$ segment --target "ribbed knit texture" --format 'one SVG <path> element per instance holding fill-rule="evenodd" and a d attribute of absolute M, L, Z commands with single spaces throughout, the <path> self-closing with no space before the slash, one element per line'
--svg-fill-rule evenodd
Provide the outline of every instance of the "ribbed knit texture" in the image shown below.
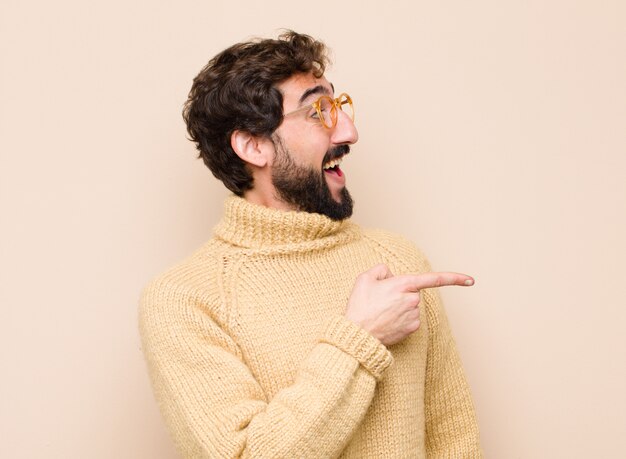
<path fill-rule="evenodd" d="M 402 238 L 382 231 L 365 231 L 350 222 L 336 222 L 318 214 L 285 212 L 254 205 L 236 196 L 226 200 L 224 217 L 215 230 L 215 236 L 194 254 L 151 282 L 144 290 L 140 307 L 140 331 L 155 395 L 178 448 L 184 457 L 202 458 L 421 458 L 426 457 L 467 458 L 482 457 L 475 415 L 467 385 L 443 308 L 435 290 L 422 290 L 422 324 L 416 333 L 388 349 L 362 328 L 344 318 L 346 304 L 357 275 L 378 263 L 386 263 L 394 274 L 430 271 L 428 263 L 414 246 Z"/>

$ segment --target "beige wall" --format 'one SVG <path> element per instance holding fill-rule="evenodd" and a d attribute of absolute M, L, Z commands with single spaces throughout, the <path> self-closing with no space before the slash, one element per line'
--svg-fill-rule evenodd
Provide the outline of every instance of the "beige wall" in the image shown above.
<path fill-rule="evenodd" d="M 443 291 L 474 395 L 488 458 L 615 458 L 624 456 L 625 441 L 626 213 L 626 4 L 619 0 L 592 1 L 302 2 L 181 1 L 27 2 L 4 0 L 0 4 L 0 193 L 1 213 L 0 456 L 8 458 L 176 458 L 150 390 L 137 335 L 136 304 L 142 285 L 203 242 L 220 215 L 224 191 L 199 161 L 185 135 L 180 110 L 193 77 L 210 56 L 230 44 L 253 35 L 273 35 L 278 27 L 289 27 L 321 37 L 333 48 L 336 62 L 329 75 L 337 88 L 354 96 L 361 139 L 344 165 L 361 223 L 405 233 L 429 255 L 435 269 L 464 271 L 478 279 L 475 288 Z"/>

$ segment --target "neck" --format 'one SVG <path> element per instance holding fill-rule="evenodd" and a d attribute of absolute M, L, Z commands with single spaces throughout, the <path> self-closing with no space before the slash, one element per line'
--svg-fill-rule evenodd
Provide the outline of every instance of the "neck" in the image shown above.
<path fill-rule="evenodd" d="M 268 208 L 284 211 L 297 211 L 298 209 L 294 206 L 279 199 L 272 188 L 272 190 L 264 190 L 259 186 L 255 186 L 255 188 L 244 193 L 244 199 L 249 203 Z"/>
<path fill-rule="evenodd" d="M 234 245 L 242 247 L 255 248 L 298 244 L 335 238 L 342 234 L 353 233 L 357 227 L 346 221 L 335 221 L 323 215 L 312 213 L 289 210 L 285 211 L 274 207 L 259 205 L 248 200 L 235 196 L 231 196 L 226 200 L 224 217 L 215 229 L 216 236 Z"/>
<path fill-rule="evenodd" d="M 253 173 L 254 181 L 254 185 L 252 189 L 244 192 L 243 198 L 250 203 L 276 210 L 289 211 L 297 211 L 298 209 L 293 205 L 280 200 L 271 179 L 271 175 L 268 170 L 262 169 L 264 170 L 257 170 Z"/>

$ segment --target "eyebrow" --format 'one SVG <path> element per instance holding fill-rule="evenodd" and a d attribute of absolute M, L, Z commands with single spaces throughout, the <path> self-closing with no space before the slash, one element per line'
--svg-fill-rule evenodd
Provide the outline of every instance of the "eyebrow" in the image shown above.
<path fill-rule="evenodd" d="M 299 105 L 303 105 L 301 104 L 312 95 L 319 94 L 326 94 L 326 95 L 330 94 L 330 93 L 326 87 L 321 85 L 317 85 L 317 86 L 307 89 L 302 95 L 299 100 Z M 334 92 L 334 87 L 331 82 L 331 88 L 332 86 Z"/>

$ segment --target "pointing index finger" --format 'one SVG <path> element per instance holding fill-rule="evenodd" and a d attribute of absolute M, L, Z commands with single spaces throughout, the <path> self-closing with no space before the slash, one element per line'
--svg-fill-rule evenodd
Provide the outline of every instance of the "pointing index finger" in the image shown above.
<path fill-rule="evenodd" d="M 414 275 L 407 275 L 407 280 L 410 285 L 411 290 L 417 291 L 427 288 L 433 288 L 447 286 L 472 286 L 475 282 L 472 277 L 464 274 L 451 272 L 430 272 Z"/>

